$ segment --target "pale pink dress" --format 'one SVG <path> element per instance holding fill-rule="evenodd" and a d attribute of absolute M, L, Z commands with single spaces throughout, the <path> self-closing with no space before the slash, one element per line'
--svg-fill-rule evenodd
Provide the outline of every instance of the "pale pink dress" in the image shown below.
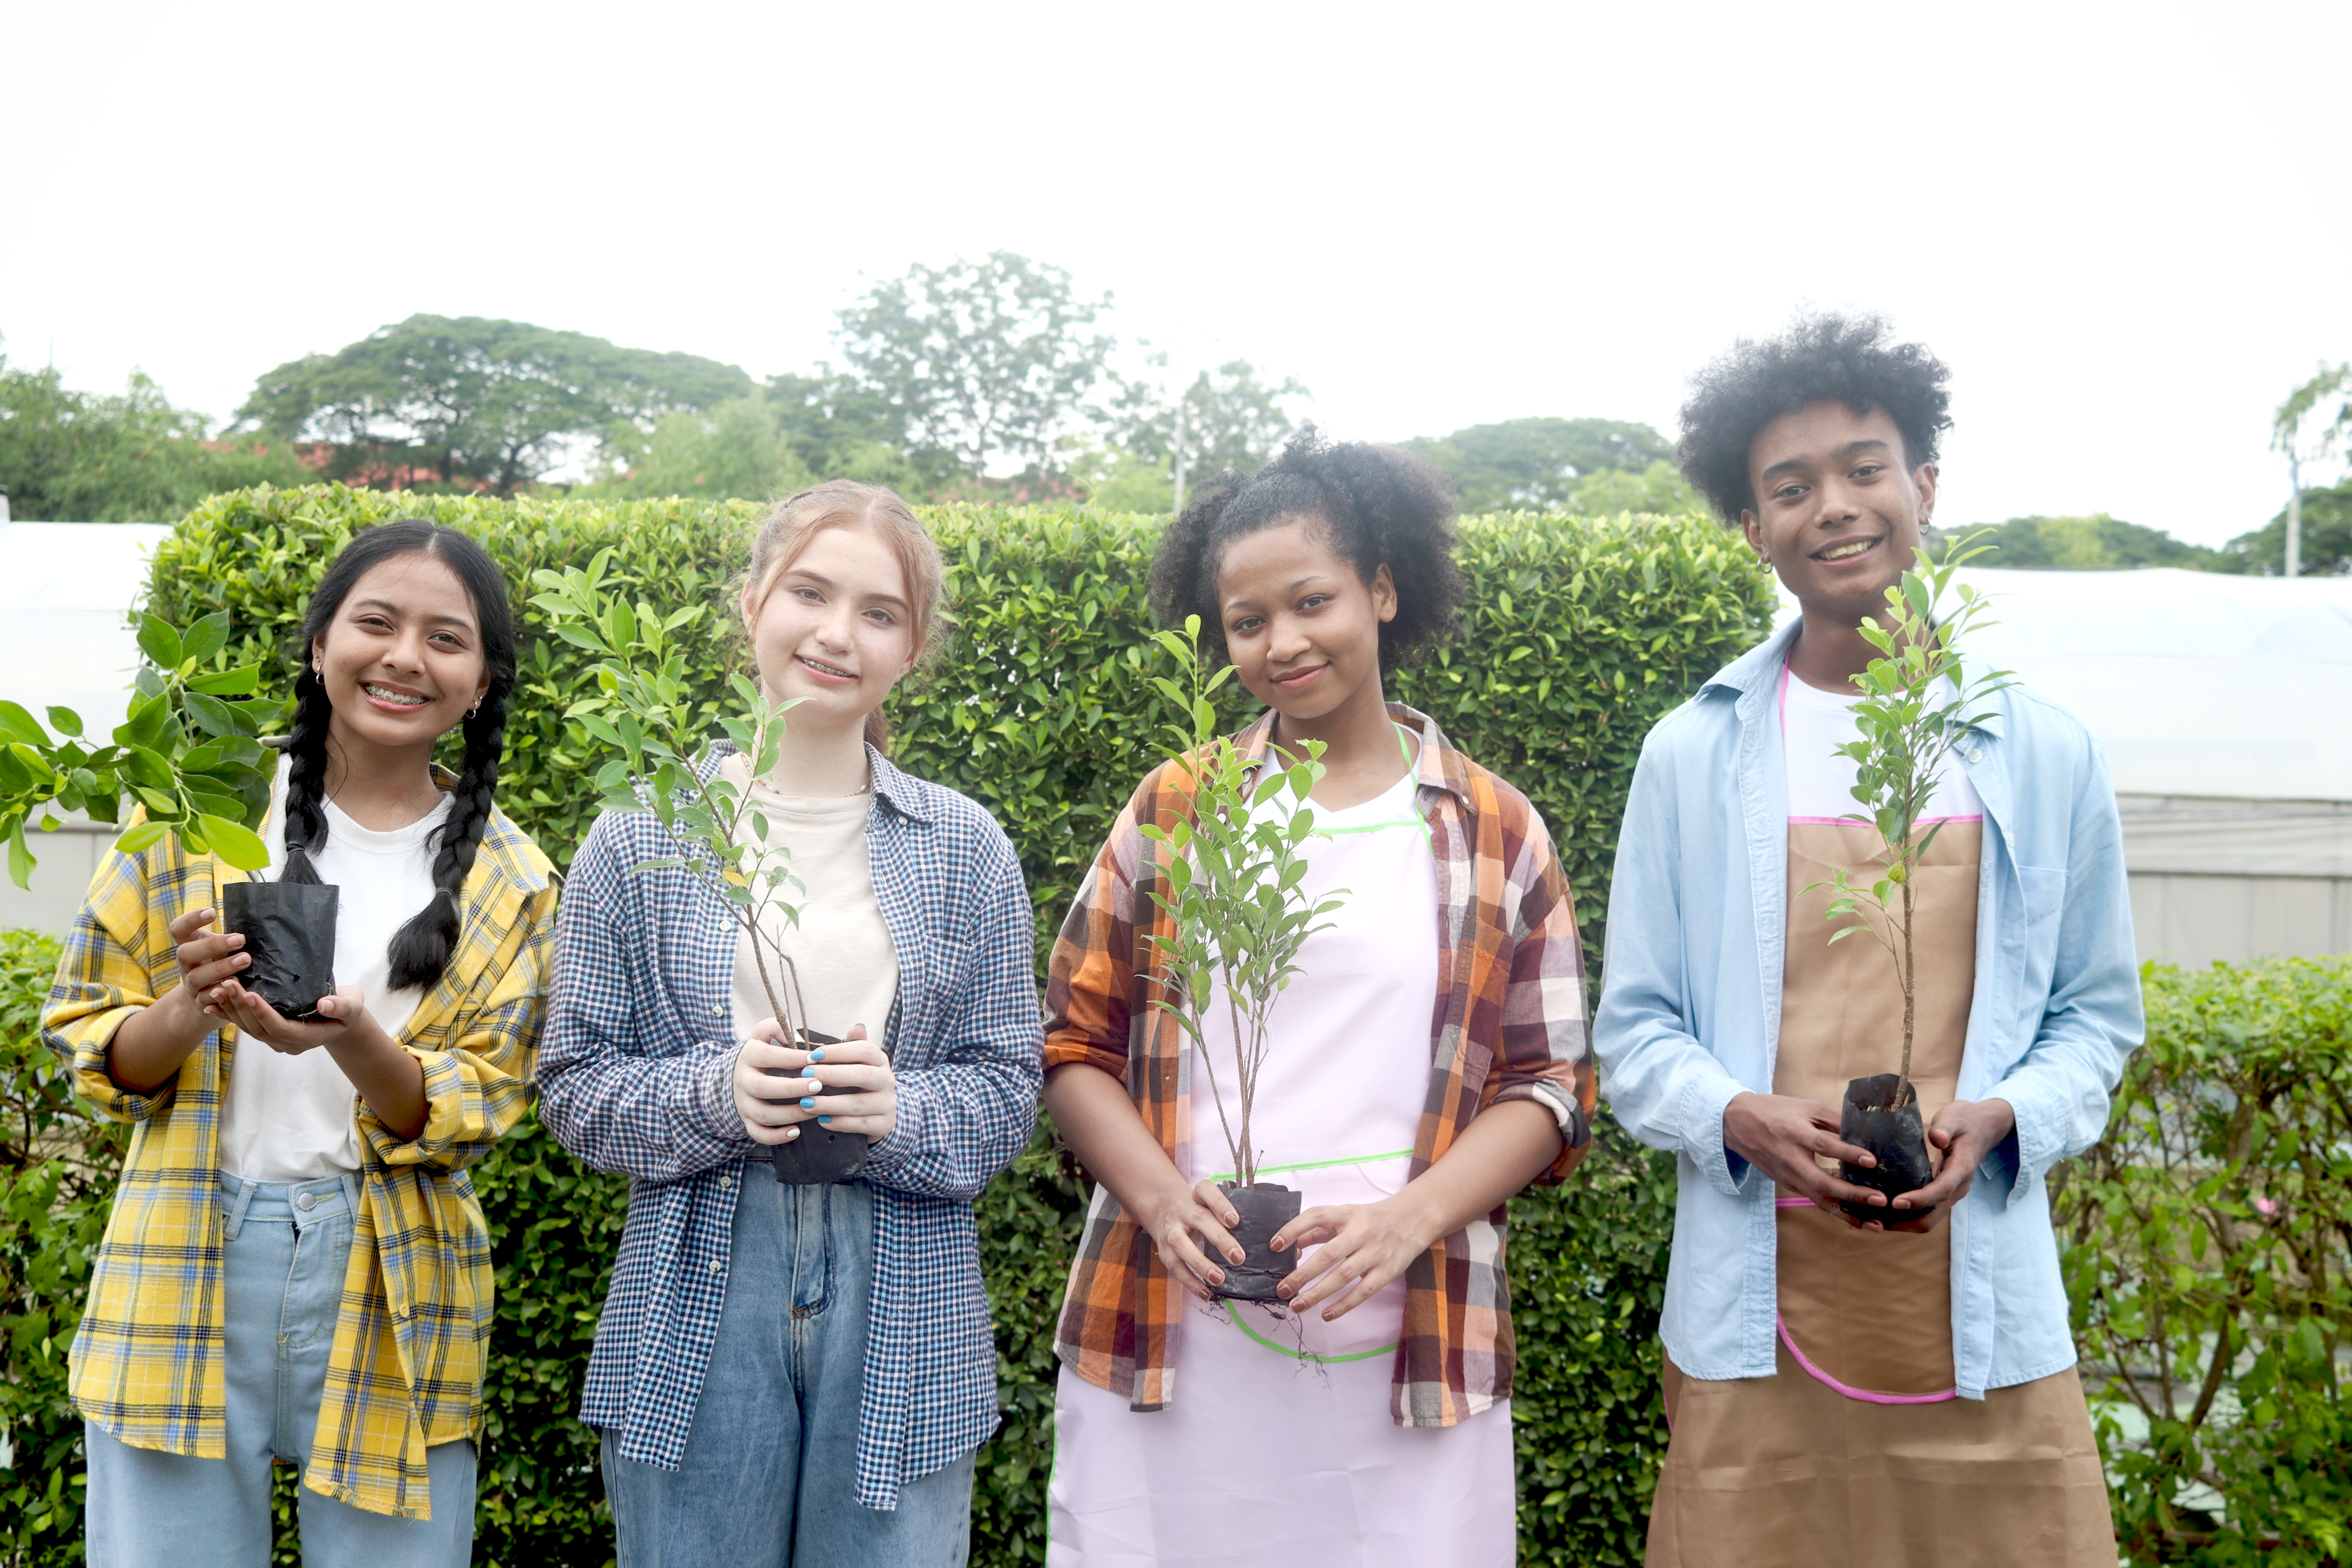
<path fill-rule="evenodd" d="M 1402 1279 L 1333 1324 L 1239 1304 L 1190 1311 L 1174 1326 L 1170 1407 L 1146 1414 L 1064 1369 L 1059 1378 L 1048 1563 L 1054 1568 L 1200 1568 L 1245 1563 L 1308 1562 L 1321 1568 L 1507 1568 L 1515 1559 L 1514 1475 L 1508 1401 L 1449 1429 L 1400 1429 L 1391 1416 L 1391 1387 L 1405 1300 Z M 1278 1001 L 1253 1122 L 1262 1179 L 1301 1190 L 1305 1205 L 1379 1202 L 1404 1185 L 1431 1075 L 1438 944 L 1435 869 L 1412 773 L 1373 802 L 1318 816 L 1306 886 L 1317 898 L 1347 889 L 1335 927 L 1307 940 L 1300 975 Z M 1228 1176 L 1232 1162 L 1198 1051 L 1192 1064 L 1192 1178 Z M 1231 1029 L 1213 1026 L 1215 1076 L 1238 1126 Z"/>

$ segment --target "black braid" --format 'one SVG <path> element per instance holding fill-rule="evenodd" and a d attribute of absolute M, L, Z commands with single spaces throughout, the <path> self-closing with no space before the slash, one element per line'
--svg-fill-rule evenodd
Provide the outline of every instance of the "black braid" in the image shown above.
<path fill-rule="evenodd" d="M 516 679 L 515 632 L 505 583 L 496 563 L 477 542 L 456 530 L 410 518 L 362 530 L 330 563 L 306 614 L 294 724 L 286 747 L 290 762 L 285 809 L 287 850 L 281 880 L 316 885 L 320 879 L 312 860 L 327 842 L 328 826 L 323 805 L 332 703 L 310 664 L 341 604 L 360 577 L 381 562 L 415 552 L 439 556 L 463 582 L 477 612 L 488 684 L 480 701 L 463 722 L 465 743 L 461 772 L 444 822 L 435 836 L 434 897 L 393 936 L 387 950 L 390 988 L 429 987 L 441 981 L 461 937 L 460 895 L 491 818 L 507 720 L 507 704 Z"/>
<path fill-rule="evenodd" d="M 493 671 L 491 689 L 464 724 L 465 746 L 460 775 L 451 794 L 449 814 L 437 832 L 438 849 L 434 865 L 435 897 L 394 935 L 389 949 L 391 988 L 430 987 L 439 982 L 458 942 L 461 929 L 459 898 L 492 814 L 506 725 L 506 702 L 513 679 L 502 671 Z"/>
<path fill-rule="evenodd" d="M 289 884 L 318 885 L 320 881 L 312 857 L 323 847 L 329 833 L 322 805 L 328 765 L 327 749 L 332 709 L 322 682 L 306 663 L 297 678 L 294 721 L 285 749 L 289 763 L 285 802 L 285 861 L 278 879 Z"/>

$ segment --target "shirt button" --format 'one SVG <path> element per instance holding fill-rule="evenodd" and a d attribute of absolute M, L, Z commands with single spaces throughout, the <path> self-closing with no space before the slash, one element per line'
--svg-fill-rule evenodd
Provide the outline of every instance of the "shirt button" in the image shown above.
<path fill-rule="evenodd" d="M 709 1262 L 708 1268 L 709 1273 L 716 1274 L 723 1271 L 723 1264 L 721 1260 L 714 1258 Z"/>
<path fill-rule="evenodd" d="M 315 1208 L 318 1200 L 316 1194 L 305 1192 L 299 1194 L 296 1199 L 296 1207 L 304 1212 L 310 1212 Z"/>
<path fill-rule="evenodd" d="M 1978 763 L 1983 761 L 1983 752 L 1981 749 L 1970 750 L 1968 755 L 1968 761 L 1971 763 Z"/>

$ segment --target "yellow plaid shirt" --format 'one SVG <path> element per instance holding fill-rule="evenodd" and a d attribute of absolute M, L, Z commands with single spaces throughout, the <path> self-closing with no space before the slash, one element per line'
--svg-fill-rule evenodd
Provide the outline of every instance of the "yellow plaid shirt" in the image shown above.
<path fill-rule="evenodd" d="M 522 1115 L 543 1013 L 558 893 L 551 862 L 503 814 L 494 814 L 463 890 L 460 942 L 449 966 L 399 1037 L 423 1067 L 429 1117 L 415 1140 L 400 1141 L 362 1102 L 356 1114 L 364 1149 L 360 1206 L 306 1486 L 373 1513 L 429 1518 L 426 1447 L 478 1435 L 495 1288 L 487 1226 L 465 1170 Z M 70 933 L 43 1020 L 44 1038 L 68 1065 L 79 1094 L 104 1114 L 133 1124 L 131 1142 L 71 1357 L 71 1394 L 84 1417 L 130 1446 L 201 1458 L 226 1457 L 222 1221 L 215 1194 L 220 1113 L 236 1054 L 236 1030 L 216 1030 L 184 1063 L 172 1084 L 150 1096 L 125 1091 L 108 1076 L 108 1046 L 121 1024 L 179 982 L 169 923 L 184 912 L 220 905 L 218 888 L 245 875 L 211 856 L 190 856 L 170 837 L 138 855 L 110 854 Z"/>

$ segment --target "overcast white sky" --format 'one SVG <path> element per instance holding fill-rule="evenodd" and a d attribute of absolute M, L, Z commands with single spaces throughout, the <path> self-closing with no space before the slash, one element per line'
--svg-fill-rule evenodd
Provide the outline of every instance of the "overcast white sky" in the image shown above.
<path fill-rule="evenodd" d="M 1945 452 L 1944 521 L 2102 510 L 2210 543 L 2256 526 L 2284 501 L 2284 467 L 2266 447 L 2271 410 L 2321 360 L 2352 357 L 2342 78 L 2352 30 L 2349 5 L 800 5 L 777 4 L 274 5 L 180 3 L 0 7 L 8 142 L 0 209 L 0 353 L 109 391 L 142 366 L 176 400 L 226 416 L 265 369 L 418 311 L 513 317 L 776 373 L 825 355 L 834 310 L 872 277 L 1001 247 L 1059 263 L 1118 299 L 1114 329 L 1171 346 L 1181 364 L 1237 354 L 1306 381 L 1334 434 L 1393 438 L 1527 415 L 1605 415 L 1673 429 L 1685 375 L 1739 334 L 1772 331 L 1801 302 L 1882 309 L 1954 366 L 1958 427 Z"/>

